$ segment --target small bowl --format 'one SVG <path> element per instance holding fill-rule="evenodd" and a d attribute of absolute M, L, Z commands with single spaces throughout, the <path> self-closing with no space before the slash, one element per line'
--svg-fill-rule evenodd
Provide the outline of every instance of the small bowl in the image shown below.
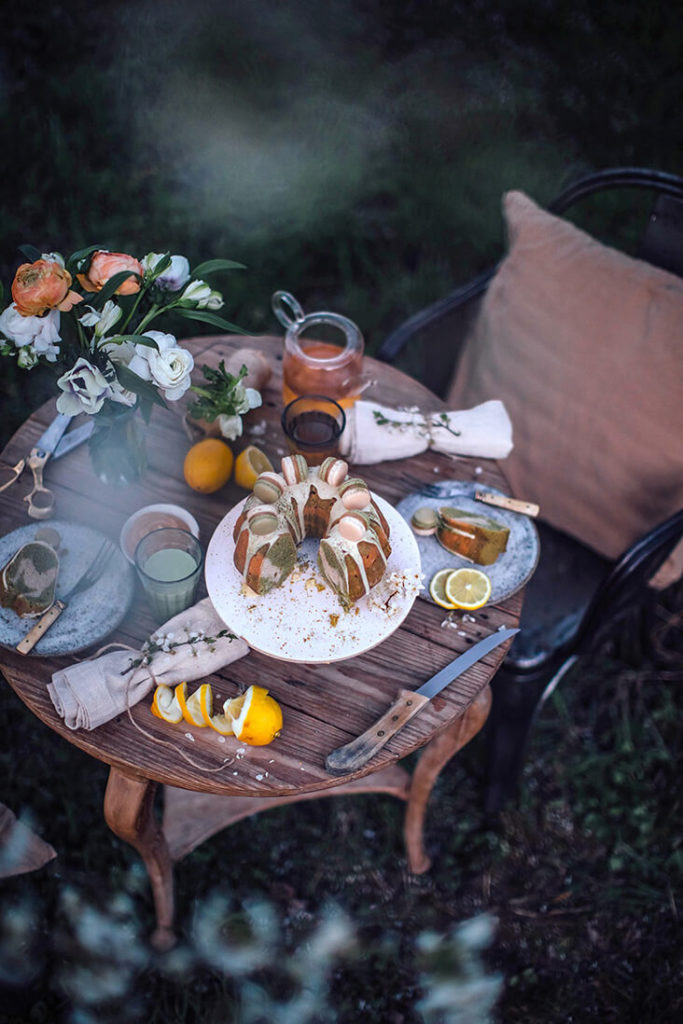
<path fill-rule="evenodd" d="M 153 504 L 141 508 L 128 518 L 121 529 L 119 541 L 122 552 L 128 561 L 133 565 L 135 549 L 142 538 L 152 531 L 164 527 L 180 527 L 188 530 L 194 537 L 199 538 L 199 526 L 192 514 L 180 506 L 172 504 Z"/>

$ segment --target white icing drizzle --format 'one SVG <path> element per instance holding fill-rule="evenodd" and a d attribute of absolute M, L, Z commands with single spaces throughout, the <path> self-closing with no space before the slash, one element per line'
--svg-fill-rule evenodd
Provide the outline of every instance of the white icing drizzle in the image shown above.
<path fill-rule="evenodd" d="M 306 534 L 304 512 L 313 486 L 322 501 L 332 501 L 328 528 L 320 546 L 319 555 L 323 575 L 341 596 L 349 594 L 349 573 L 346 558 L 347 554 L 358 571 L 364 594 L 371 589 L 363 559 L 359 551 L 359 544 L 365 541 L 375 546 L 385 569 L 387 560 L 374 527 L 383 532 L 380 516 L 372 504 L 364 508 L 359 520 L 365 519 L 366 524 L 361 536 L 355 540 L 345 539 L 338 529 L 339 520 L 350 513 L 340 496 L 337 485 L 333 485 L 320 478 L 317 468 L 310 468 L 307 480 L 288 485 L 284 493 L 274 504 L 266 505 L 253 493 L 245 503 L 245 518 L 238 535 L 238 540 L 245 528 L 249 535 L 243 575 L 245 579 L 251 559 L 268 541 L 268 537 L 252 535 L 248 520 L 258 512 L 276 513 L 279 525 L 271 543 L 286 532 L 293 538 L 293 544 L 299 544 Z M 261 575 L 267 580 L 284 578 L 287 574 L 268 559 L 266 554 L 262 564 Z M 332 565 L 327 555 L 326 544 L 339 562 L 341 573 Z"/>

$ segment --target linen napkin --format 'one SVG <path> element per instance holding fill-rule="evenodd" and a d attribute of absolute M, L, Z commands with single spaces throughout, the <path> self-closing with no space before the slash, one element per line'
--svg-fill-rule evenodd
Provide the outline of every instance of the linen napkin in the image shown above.
<path fill-rule="evenodd" d="M 347 414 L 347 425 L 340 439 L 342 455 L 352 463 L 367 464 L 413 456 L 430 449 L 447 454 L 499 459 L 507 457 L 513 447 L 511 423 L 503 402 L 492 399 L 468 410 L 424 413 L 417 409 L 396 409 L 359 399 Z"/>
<path fill-rule="evenodd" d="M 161 684 L 173 685 L 184 680 L 190 681 L 210 674 L 248 653 L 249 648 L 244 640 L 233 636 L 214 610 L 209 598 L 205 598 L 161 625 L 139 652 L 124 650 L 113 651 L 92 660 L 80 662 L 54 673 L 47 689 L 57 711 L 69 728 L 92 730 L 115 717 L 145 697 L 154 686 Z"/>

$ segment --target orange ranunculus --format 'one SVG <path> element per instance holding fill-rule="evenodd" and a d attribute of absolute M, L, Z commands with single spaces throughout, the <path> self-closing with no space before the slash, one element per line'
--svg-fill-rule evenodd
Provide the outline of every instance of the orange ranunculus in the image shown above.
<path fill-rule="evenodd" d="M 142 265 L 138 260 L 127 254 L 104 251 L 96 251 L 92 257 L 87 274 L 77 274 L 78 279 L 83 288 L 90 292 L 100 291 L 110 278 L 121 271 L 131 271 L 142 276 L 144 272 Z M 140 289 L 140 283 L 136 278 L 130 277 L 117 289 L 116 294 L 129 295 L 137 293 Z"/>
<path fill-rule="evenodd" d="M 66 312 L 83 299 L 77 293 L 69 290 L 73 279 L 70 274 L 59 262 L 40 259 L 32 263 L 22 264 L 17 270 L 11 289 L 15 307 L 22 316 L 39 316 L 54 308 Z"/>

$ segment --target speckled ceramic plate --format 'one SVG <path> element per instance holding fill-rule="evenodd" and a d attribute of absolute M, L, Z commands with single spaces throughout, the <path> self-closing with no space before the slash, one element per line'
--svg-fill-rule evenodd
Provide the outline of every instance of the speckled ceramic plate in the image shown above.
<path fill-rule="evenodd" d="M 420 575 L 420 558 L 414 535 L 398 512 L 384 500 L 373 495 L 390 525 L 392 550 L 384 579 L 367 595 L 358 601 L 349 612 L 345 612 L 333 591 L 324 584 L 316 566 L 318 540 L 306 539 L 299 547 L 299 565 L 282 585 L 261 597 L 244 587 L 242 578 L 233 565 L 233 528 L 244 502 L 240 502 L 218 525 L 208 546 L 205 568 L 207 591 L 220 617 L 253 648 L 269 656 L 287 661 L 309 663 L 328 663 L 353 657 L 379 644 L 394 632 L 405 619 L 414 603 L 415 588 L 402 593 L 389 579 L 390 573 L 406 571 L 415 580 Z"/>
<path fill-rule="evenodd" d="M 527 516 L 484 504 L 474 499 L 475 490 L 482 486 L 473 482 L 455 481 L 439 481 L 404 499 L 397 505 L 397 510 L 408 524 L 415 510 L 424 506 L 436 508 L 445 504 L 489 516 L 510 529 L 506 551 L 491 565 L 479 567 L 490 577 L 492 588 L 490 603 L 497 603 L 512 595 L 528 581 L 537 566 L 540 550 L 539 537 L 533 521 Z M 438 570 L 449 567 L 471 566 L 475 564 L 443 548 L 435 536 L 423 537 L 414 534 L 419 549 L 426 586 L 419 596 L 433 604 L 428 588 L 429 581 Z M 504 493 L 487 485 L 486 490 L 500 494 Z"/>
<path fill-rule="evenodd" d="M 74 596 L 60 616 L 36 645 L 31 654 L 40 656 L 72 654 L 99 643 L 115 629 L 124 617 L 134 595 L 135 575 L 123 555 L 117 547 L 104 575 L 89 589 Z M 46 526 L 57 530 L 61 538 L 59 553 L 60 567 L 56 590 L 58 598 L 72 587 L 92 561 L 105 537 L 97 531 L 83 526 L 51 520 L 45 523 L 33 523 L 20 528 L 0 538 L 0 567 L 4 565 L 21 546 L 35 539 L 36 533 Z M 14 648 L 35 623 L 37 619 L 21 618 L 12 610 L 0 607 L 0 645 Z"/>

